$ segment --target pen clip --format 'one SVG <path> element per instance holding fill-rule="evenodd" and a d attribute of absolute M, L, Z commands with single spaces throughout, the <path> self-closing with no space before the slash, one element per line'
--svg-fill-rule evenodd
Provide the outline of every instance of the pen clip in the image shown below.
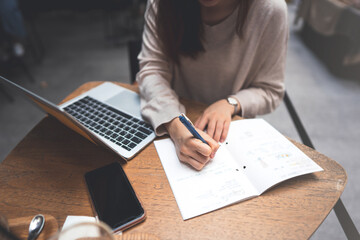
<path fill-rule="evenodd" d="M 194 126 L 190 119 L 183 113 L 181 113 L 181 116 L 185 118 L 187 122 L 188 121 L 194 128 Z"/>

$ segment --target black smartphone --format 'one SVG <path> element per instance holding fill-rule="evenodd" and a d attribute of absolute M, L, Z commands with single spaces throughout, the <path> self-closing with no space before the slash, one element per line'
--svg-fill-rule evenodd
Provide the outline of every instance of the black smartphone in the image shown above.
<path fill-rule="evenodd" d="M 94 212 L 98 219 L 104 222 L 110 226 L 114 232 L 122 231 L 144 220 L 145 218 L 145 212 L 128 179 L 120 164 L 116 162 L 86 173 L 85 175 L 85 179 Z"/>

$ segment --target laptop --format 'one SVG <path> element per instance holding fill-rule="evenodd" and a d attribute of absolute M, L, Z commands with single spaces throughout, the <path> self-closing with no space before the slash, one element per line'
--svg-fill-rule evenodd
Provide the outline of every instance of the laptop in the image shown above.
<path fill-rule="evenodd" d="M 147 145 L 153 141 L 156 136 L 152 127 L 142 118 L 140 110 L 140 98 L 138 94 L 132 91 L 112 83 L 106 82 L 58 106 L 11 81 L 5 78 L 0 76 L 0 82 L 17 90 L 39 106 L 43 110 L 70 128 L 94 143 L 102 146 L 114 152 L 127 161 L 132 158 Z"/>

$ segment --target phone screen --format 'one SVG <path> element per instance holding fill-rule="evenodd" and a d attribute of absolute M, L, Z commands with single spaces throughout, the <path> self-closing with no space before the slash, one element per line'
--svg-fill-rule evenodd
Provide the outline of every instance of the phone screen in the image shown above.
<path fill-rule="evenodd" d="M 97 214 L 99 219 L 109 225 L 114 231 L 123 230 L 144 219 L 145 213 L 127 177 L 120 164 L 115 162 L 109 165 L 96 169 L 85 174 L 85 180 L 87 185 L 94 209 Z"/>

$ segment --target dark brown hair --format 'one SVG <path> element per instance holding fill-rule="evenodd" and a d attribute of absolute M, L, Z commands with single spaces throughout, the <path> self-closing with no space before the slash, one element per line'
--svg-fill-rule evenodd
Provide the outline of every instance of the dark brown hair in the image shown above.
<path fill-rule="evenodd" d="M 200 9 L 200 3 L 196 0 L 157 0 L 157 12 L 156 19 L 157 33 L 160 39 L 162 49 L 168 58 L 175 63 L 179 63 L 179 55 L 187 56 L 195 59 L 198 54 L 204 51 L 203 42 L 203 27 Z M 243 34 L 243 29 L 250 7 L 250 0 L 239 0 L 239 6 L 238 19 L 236 25 L 236 30 L 240 38 Z"/>

